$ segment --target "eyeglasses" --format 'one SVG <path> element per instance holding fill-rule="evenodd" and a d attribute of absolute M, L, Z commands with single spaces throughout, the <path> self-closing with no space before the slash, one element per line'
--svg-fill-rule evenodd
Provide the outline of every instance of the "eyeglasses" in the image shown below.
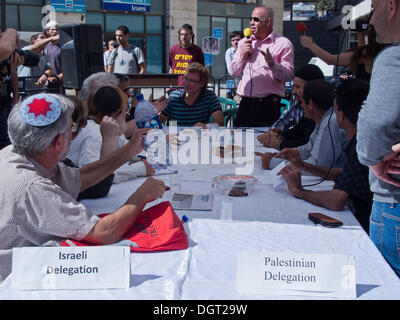
<path fill-rule="evenodd" d="M 185 80 L 189 82 L 195 83 L 199 83 L 202 81 L 200 80 L 195 80 L 190 78 L 186 76 L 184 76 L 184 80 Z"/>

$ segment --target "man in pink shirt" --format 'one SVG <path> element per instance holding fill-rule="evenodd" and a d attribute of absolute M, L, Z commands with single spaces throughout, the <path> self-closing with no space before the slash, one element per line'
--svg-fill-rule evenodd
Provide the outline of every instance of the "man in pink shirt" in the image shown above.
<path fill-rule="evenodd" d="M 277 34 L 273 30 L 273 10 L 265 6 L 259 6 L 254 9 L 252 15 L 250 25 L 252 34 L 249 38 L 245 37 L 239 43 L 239 45 L 231 64 L 233 76 L 243 75 L 240 83 L 238 87 L 237 92 L 242 98 L 234 126 L 243 127 L 271 126 L 280 116 L 280 100 L 284 95 L 285 87 L 285 83 L 291 80 L 293 75 L 294 63 L 294 52 L 292 43 L 286 38 Z"/>

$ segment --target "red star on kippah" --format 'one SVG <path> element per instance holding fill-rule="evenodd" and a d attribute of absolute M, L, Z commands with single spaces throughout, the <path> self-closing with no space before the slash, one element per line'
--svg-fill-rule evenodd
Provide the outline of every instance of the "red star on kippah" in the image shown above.
<path fill-rule="evenodd" d="M 52 104 L 49 102 L 47 102 L 45 98 L 41 98 L 43 99 L 33 99 L 33 102 L 28 105 L 28 106 L 30 109 L 28 113 L 32 113 L 34 114 L 36 118 L 40 115 L 42 115 L 45 117 L 47 117 L 47 113 L 48 111 L 52 111 L 52 110 L 49 106 Z"/>

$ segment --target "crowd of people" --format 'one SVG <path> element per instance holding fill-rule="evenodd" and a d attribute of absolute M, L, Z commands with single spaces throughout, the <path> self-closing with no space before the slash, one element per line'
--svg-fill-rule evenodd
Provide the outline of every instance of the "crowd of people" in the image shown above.
<path fill-rule="evenodd" d="M 226 56 L 228 74 L 240 79 L 237 93 L 241 99 L 234 127 L 270 127 L 269 131 L 256 137 L 265 147 L 274 148 L 277 152 L 256 153 L 261 157 L 263 169 L 271 169 L 286 160 L 286 164 L 279 174 L 286 180 L 289 193 L 298 198 L 332 210 L 341 210 L 347 205 L 396 273 L 400 276 L 400 263 L 397 231 L 400 227 L 400 182 L 399 131 L 400 111 L 400 94 L 397 88 L 400 72 L 400 0 L 372 0 L 373 12 L 369 23 L 368 43 L 339 57 L 339 63 L 351 67 L 356 77 L 341 82 L 336 88 L 324 78 L 322 71 L 315 65 L 301 66 L 294 74 L 294 48 L 289 40 L 273 30 L 274 13 L 270 7 L 260 6 L 253 10 L 250 21 L 251 37 L 244 37 L 239 31 L 231 35 L 232 48 Z M 104 52 L 104 71 L 86 77 L 78 96 L 68 96 L 50 91 L 29 95 L 20 101 L 9 102 L 10 108 L 6 110 L 2 101 L 1 131 L 6 133 L 10 143 L 4 143 L 0 152 L 0 201 L 3 205 L 0 221 L 0 276 L 4 279 L 11 271 L 12 247 L 52 245 L 66 237 L 97 244 L 117 242 L 135 221 L 146 204 L 164 195 L 165 184 L 151 177 L 155 170 L 146 160 L 137 156 L 144 147 L 143 135 L 150 129 L 138 129 L 134 118 L 129 118 L 128 99 L 132 98 L 129 74 L 146 72 L 146 63 L 141 49 L 128 43 L 130 29 L 120 25 Z M 169 73 L 179 74 L 179 84 L 183 89 L 170 91 L 169 96 L 152 101 L 163 123 L 173 120 L 180 126 L 206 126 L 210 121 L 224 126 L 223 114 L 218 98 L 213 91 L 207 89 L 209 74 L 201 48 L 195 45 L 192 26 L 185 24 L 178 31 L 179 43 L 171 48 L 169 54 Z M 37 83 L 26 82 L 26 87 L 47 85 L 50 89 L 62 85 L 58 25 L 52 24 L 42 33 L 33 36 L 28 50 L 36 51 L 40 57 L 39 65 L 27 69 L 16 49 L 18 40 L 16 30 L 8 29 L 0 36 L 0 61 L 8 61 L 8 83 L 14 84 L 18 73 L 38 77 Z M 105 197 L 113 184 L 147 175 L 146 180 L 118 210 L 102 218 L 84 208 L 79 199 Z M 331 191 L 309 191 L 301 184 L 301 175 L 307 173 L 336 182 Z M 293 98 L 289 111 L 281 115 L 280 100 L 284 95 L 285 84 L 293 78 Z M 301 43 L 323 59 L 337 59 L 315 45 L 310 37 L 302 36 Z M 2 83 L 7 82 L 2 73 Z"/>

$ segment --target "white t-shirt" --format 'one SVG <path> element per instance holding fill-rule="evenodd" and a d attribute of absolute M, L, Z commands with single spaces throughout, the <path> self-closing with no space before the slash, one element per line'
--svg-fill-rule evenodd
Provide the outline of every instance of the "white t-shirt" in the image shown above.
<path fill-rule="evenodd" d="M 68 158 L 76 165 L 81 167 L 99 160 L 100 156 L 102 141 L 102 137 L 100 131 L 100 126 L 92 120 L 88 120 L 87 126 L 83 128 L 77 137 L 73 141 L 72 139 Z M 114 172 L 115 174 L 113 182 L 116 183 L 131 179 L 135 179 L 141 176 L 146 176 L 146 168 L 143 161 L 133 163 L 127 162 Z M 117 150 L 129 142 L 123 135 L 118 137 Z"/>

